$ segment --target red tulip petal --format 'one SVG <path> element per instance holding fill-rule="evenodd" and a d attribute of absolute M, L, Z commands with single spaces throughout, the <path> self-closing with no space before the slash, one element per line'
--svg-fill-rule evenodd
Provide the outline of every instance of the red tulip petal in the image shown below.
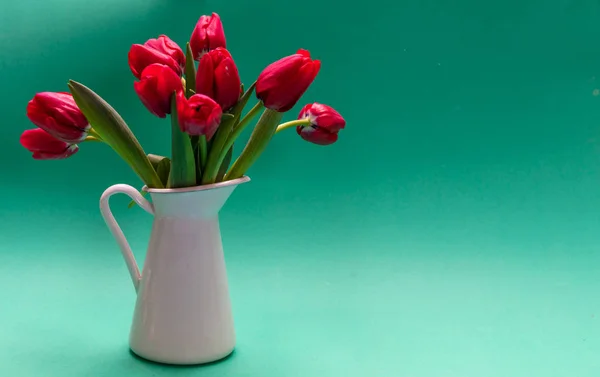
<path fill-rule="evenodd" d="M 160 35 L 158 38 L 149 40 L 143 45 L 149 48 L 160 52 L 174 59 L 178 63 L 181 68 L 185 67 L 185 55 L 179 45 L 175 42 L 165 35 Z"/>
<path fill-rule="evenodd" d="M 318 145 L 328 145 L 332 144 L 337 141 L 338 137 L 338 133 L 330 133 L 323 129 L 310 127 L 310 126 L 305 127 L 297 127 L 297 133 L 305 140 Z"/>
<path fill-rule="evenodd" d="M 142 81 L 134 82 L 134 89 L 138 95 L 140 99 L 144 105 L 151 113 L 160 118 L 165 118 L 167 113 L 163 110 L 163 106 L 160 105 L 160 99 L 157 95 L 158 77 L 147 77 Z"/>
<path fill-rule="evenodd" d="M 210 140 L 219 126 L 222 113 L 220 106 L 212 99 L 206 95 L 196 94 L 186 100 L 183 96 L 178 96 L 178 100 L 177 104 L 178 108 L 179 124 L 183 131 L 191 135 L 206 135 L 207 139 Z"/>
<path fill-rule="evenodd" d="M 336 110 L 329 106 L 318 103 L 314 103 L 305 106 L 300 114 L 299 119 L 305 118 L 309 118 L 311 122 L 320 128 L 325 129 L 330 132 L 337 132 L 345 127 L 345 120 Z"/>
<path fill-rule="evenodd" d="M 205 54 L 200 60 L 196 77 L 196 94 L 203 94 L 210 97 L 214 99 L 215 95 L 213 87 L 214 87 L 214 67 L 212 59 L 209 54 Z"/>
<path fill-rule="evenodd" d="M 200 17 L 192 33 L 190 40 L 190 45 L 195 60 L 200 60 L 200 59 L 204 53 L 219 47 L 226 47 L 226 41 L 223 26 L 219 16 L 217 13 L 212 13 L 212 16 L 204 15 Z"/>
<path fill-rule="evenodd" d="M 33 159 L 61 159 L 66 158 L 76 153 L 79 149 L 77 145 L 71 145 L 55 138 L 44 130 L 38 128 L 24 131 L 20 138 L 20 143 L 33 154 Z"/>
<path fill-rule="evenodd" d="M 310 58 L 310 52 L 308 50 L 304 49 L 298 49 L 296 53 L 304 56 L 308 58 Z"/>
<path fill-rule="evenodd" d="M 277 111 L 284 112 L 292 108 L 310 85 L 316 76 L 320 68 L 320 62 L 316 60 L 311 60 L 308 51 L 300 49 L 298 53 L 281 59 L 267 66 L 259 76 L 256 87 L 256 96 L 263 101 L 266 107 Z"/>
<path fill-rule="evenodd" d="M 217 66 L 214 72 L 215 81 L 214 85 L 216 89 L 216 102 L 220 104 L 223 110 L 227 110 L 237 103 L 240 95 L 240 90 L 241 82 L 237 68 L 232 58 L 226 58 Z"/>
<path fill-rule="evenodd" d="M 35 95 L 33 99 L 29 102 L 26 109 L 27 117 L 37 126 L 63 141 L 70 143 L 76 143 L 82 140 L 87 136 L 87 132 L 90 128 L 88 121 L 78 107 L 70 94 L 62 92 L 58 93 L 48 92 L 42 92 Z"/>
<path fill-rule="evenodd" d="M 166 54 L 142 45 L 134 44 L 130 49 L 128 57 L 130 68 L 136 78 L 140 78 L 142 71 L 150 65 L 156 63 L 165 65 L 172 69 L 177 75 L 181 75 L 182 71 L 182 68 L 178 62 L 170 56 Z"/>

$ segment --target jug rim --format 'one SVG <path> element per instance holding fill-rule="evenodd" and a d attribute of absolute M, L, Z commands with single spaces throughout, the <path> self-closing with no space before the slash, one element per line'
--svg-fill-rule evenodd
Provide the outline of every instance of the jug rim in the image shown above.
<path fill-rule="evenodd" d="M 158 194 L 180 193 L 200 191 L 203 191 L 221 188 L 237 185 L 250 181 L 250 178 L 247 176 L 242 176 L 242 177 L 227 181 L 220 182 L 212 184 L 201 185 L 188 187 L 178 188 L 149 188 L 145 185 L 142 190 L 149 193 Z"/>

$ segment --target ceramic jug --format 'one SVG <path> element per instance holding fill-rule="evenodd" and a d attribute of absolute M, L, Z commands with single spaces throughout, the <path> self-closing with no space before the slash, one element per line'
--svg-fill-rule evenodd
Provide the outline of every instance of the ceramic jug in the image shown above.
<path fill-rule="evenodd" d="M 233 351 L 235 344 L 235 333 L 218 217 L 219 212 L 238 184 L 249 182 L 248 176 L 215 184 L 177 189 L 144 189 L 151 197 L 150 203 L 134 187 L 123 184 L 114 185 L 105 190 L 100 199 L 100 207 L 103 218 L 118 243 L 128 268 L 137 296 L 129 340 L 130 349 L 140 357 L 157 362 L 171 364 L 198 364 L 212 362 L 226 357 Z M 141 274 L 128 242 L 110 210 L 109 199 L 113 194 L 126 194 L 148 213 L 154 216 L 153 225 L 144 265 Z"/>

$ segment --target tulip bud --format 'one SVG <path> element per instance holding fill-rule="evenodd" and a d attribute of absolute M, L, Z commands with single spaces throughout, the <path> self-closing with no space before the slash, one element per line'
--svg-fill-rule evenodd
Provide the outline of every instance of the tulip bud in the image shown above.
<path fill-rule="evenodd" d="M 162 35 L 155 39 L 150 39 L 142 45 L 138 44 L 134 44 L 130 49 L 128 56 L 129 66 L 134 76 L 139 79 L 144 69 L 151 64 L 157 63 L 165 65 L 172 69 L 180 77 L 185 63 L 185 55 L 179 46 L 166 35 Z"/>
<path fill-rule="evenodd" d="M 285 112 L 291 109 L 297 102 L 314 80 L 320 68 L 320 61 L 311 59 L 309 51 L 299 49 L 296 54 L 283 58 L 267 66 L 258 77 L 256 87 L 256 94 L 259 99 L 263 101 L 265 107 L 280 112 Z"/>
<path fill-rule="evenodd" d="M 53 137 L 65 142 L 72 144 L 82 141 L 86 136 L 91 127 L 88 121 L 76 104 L 71 94 L 64 92 L 42 92 L 36 94 L 32 100 L 28 103 L 26 110 L 27 116 L 34 124 L 52 135 Z"/>
<path fill-rule="evenodd" d="M 32 157 L 37 160 L 65 159 L 76 153 L 79 149 L 78 144 L 71 144 L 57 139 L 41 128 L 37 128 L 24 131 L 20 138 L 20 144 L 32 153 Z"/>
<path fill-rule="evenodd" d="M 174 92 L 179 92 L 183 91 L 183 86 L 180 77 L 171 70 L 168 66 L 160 64 L 152 64 L 145 68 L 141 75 L 141 80 L 134 83 L 134 89 L 145 106 L 150 112 L 158 117 L 162 118 L 171 113 L 171 99 Z"/>
<path fill-rule="evenodd" d="M 199 61 L 203 54 L 218 47 L 226 48 L 226 41 L 223 27 L 219 15 L 213 12 L 211 16 L 204 15 L 200 17 L 194 29 L 190 40 L 190 44 L 193 54 L 195 60 Z"/>
<path fill-rule="evenodd" d="M 321 145 L 328 145 L 334 143 L 338 138 L 338 132 L 345 127 L 345 119 L 335 110 L 329 106 L 317 103 L 307 104 L 300 112 L 298 119 L 305 119 L 310 121 L 310 125 L 301 125 L 296 128 L 297 132 L 304 140 Z"/>
<path fill-rule="evenodd" d="M 224 112 L 236 104 L 241 94 L 241 82 L 237 68 L 231 55 L 225 48 L 219 47 L 203 55 L 200 61 L 196 77 L 196 93 L 207 95 L 216 101 L 221 107 Z"/>
<path fill-rule="evenodd" d="M 222 115 L 221 107 L 212 99 L 206 95 L 196 94 L 186 99 L 182 92 L 177 95 L 177 109 L 179 124 L 182 131 L 190 135 L 195 136 L 205 135 L 207 140 L 210 140 L 215 133 L 220 123 Z"/>

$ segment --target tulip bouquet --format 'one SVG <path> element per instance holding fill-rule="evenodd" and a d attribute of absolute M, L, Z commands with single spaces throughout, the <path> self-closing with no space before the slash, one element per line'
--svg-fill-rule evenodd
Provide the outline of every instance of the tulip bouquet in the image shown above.
<path fill-rule="evenodd" d="M 265 149 L 274 134 L 293 126 L 302 139 L 320 145 L 327 145 L 335 142 L 345 122 L 341 115 L 329 106 L 318 103 L 308 104 L 302 108 L 297 119 L 280 124 L 284 113 L 294 107 L 320 71 L 320 61 L 312 59 L 308 51 L 302 49 L 267 66 L 251 86 L 244 88 L 232 55 L 226 48 L 226 40 L 219 14 L 213 13 L 199 18 L 184 52 L 173 40 L 163 34 L 142 44 L 133 44 L 128 55 L 129 66 L 136 79 L 133 87 L 144 106 L 154 115 L 160 118 L 171 117 L 171 157 L 147 154 L 123 119 L 104 99 L 87 87 L 73 80 L 68 83 L 69 92 L 38 92 L 27 106 L 27 116 L 38 128 L 24 131 L 20 140 L 22 145 L 32 153 L 34 159 L 64 159 L 78 152 L 80 143 L 101 142 L 111 147 L 133 170 L 148 188 L 178 188 L 210 184 L 242 177 Z M 233 160 L 234 146 L 239 136 L 260 113 L 249 139 L 237 158 Z M 258 102 L 247 111 L 243 112 L 254 92 Z"/>

